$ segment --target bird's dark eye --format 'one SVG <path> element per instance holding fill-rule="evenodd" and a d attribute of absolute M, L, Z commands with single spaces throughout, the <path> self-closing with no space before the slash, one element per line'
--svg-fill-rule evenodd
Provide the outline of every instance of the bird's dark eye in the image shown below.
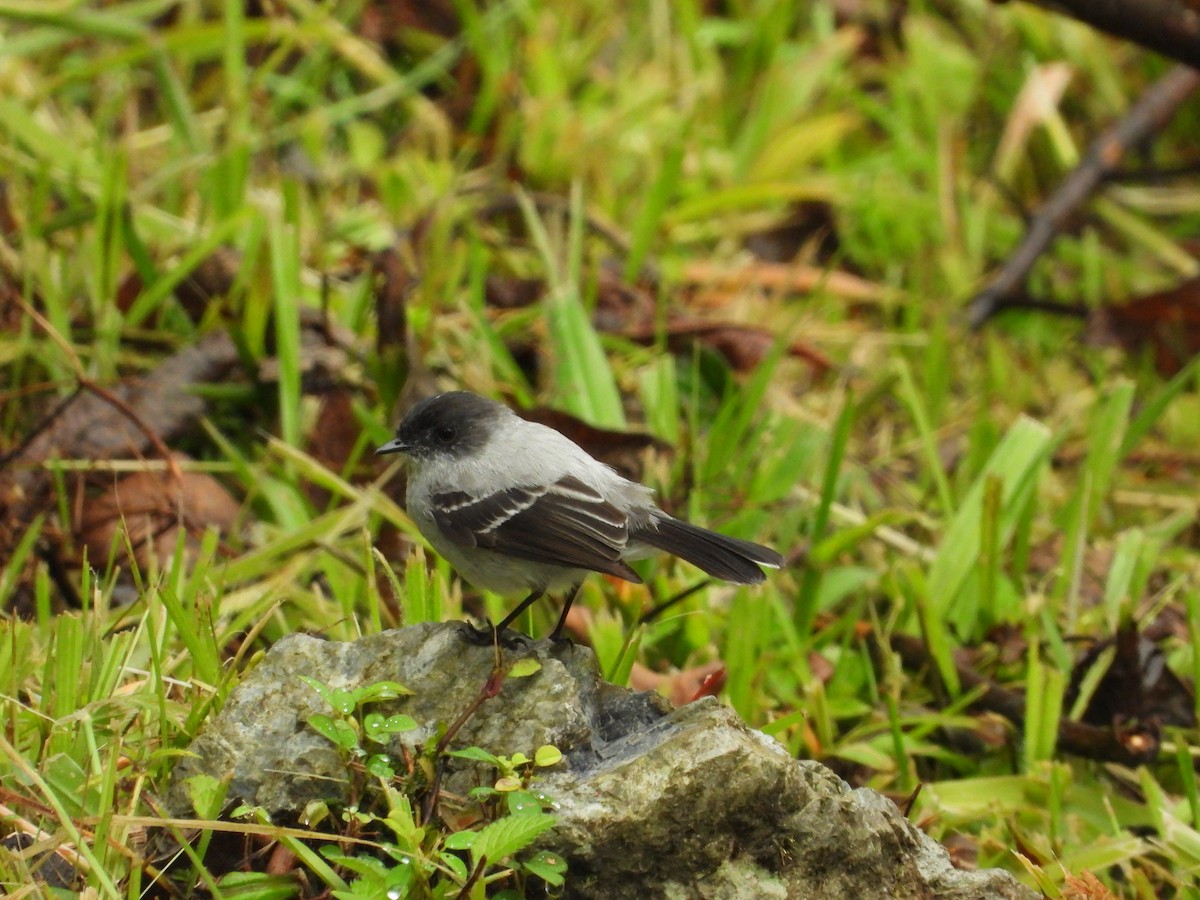
<path fill-rule="evenodd" d="M 445 443 L 451 442 L 456 436 L 456 430 L 453 426 L 447 425 L 443 425 L 436 430 L 436 436 L 439 441 Z"/>

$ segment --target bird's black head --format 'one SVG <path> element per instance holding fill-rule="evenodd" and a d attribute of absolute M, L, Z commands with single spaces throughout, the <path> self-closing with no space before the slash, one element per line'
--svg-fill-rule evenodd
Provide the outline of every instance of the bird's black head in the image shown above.
<path fill-rule="evenodd" d="M 503 415 L 509 412 L 507 408 L 491 400 L 466 391 L 455 391 L 434 396 L 421 401 L 411 408 L 398 427 L 395 439 L 375 450 L 378 455 L 401 452 L 418 459 L 444 455 L 454 457 L 465 457 L 477 452 L 485 446 L 492 430 Z"/>

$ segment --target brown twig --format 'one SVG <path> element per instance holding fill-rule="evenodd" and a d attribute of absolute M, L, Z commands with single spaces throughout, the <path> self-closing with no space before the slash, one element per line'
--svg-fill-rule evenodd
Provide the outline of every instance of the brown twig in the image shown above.
<path fill-rule="evenodd" d="M 2 471 L 15 461 L 23 457 L 27 449 L 37 437 L 53 423 L 79 395 L 83 389 L 82 383 L 77 382 L 75 390 L 69 395 L 58 401 L 55 405 L 20 441 L 14 448 L 0 457 L 0 471 Z"/>
<path fill-rule="evenodd" d="M 459 894 L 457 896 L 457 900 L 466 900 L 470 897 L 472 888 L 483 874 L 486 868 L 487 860 L 486 855 L 480 857 L 477 863 Z"/>
<path fill-rule="evenodd" d="M 1136 741 L 1123 742 L 1116 728 L 1094 726 L 1060 717 L 1058 727 L 1057 748 L 1060 752 L 1097 760 L 1135 766 L 1146 762 L 1157 753 L 1157 741 L 1153 745 L 1153 752 L 1140 751 Z M 956 662 L 955 667 L 963 692 L 981 692 L 972 707 L 998 713 L 1008 719 L 1019 729 L 1024 729 L 1026 702 L 1022 694 L 1001 687 L 991 680 Z M 933 669 L 931 658 L 920 638 L 906 635 L 893 635 L 888 643 L 906 667 L 912 670 Z"/>
<path fill-rule="evenodd" d="M 1186 0 L 1084 0 L 1028 0 L 1033 4 L 1076 19 L 1116 37 L 1132 41 L 1182 63 L 1200 66 L 1200 8 Z"/>
<path fill-rule="evenodd" d="M 182 479 L 182 472 L 176 460 L 157 432 L 147 426 L 138 414 L 125 400 L 103 387 L 87 379 L 80 377 L 79 382 L 82 388 L 92 393 L 118 410 L 140 431 L 147 441 L 163 459 L 170 476 L 177 485 Z"/>
<path fill-rule="evenodd" d="M 85 377 L 81 360 L 73 347 L 39 311 L 20 297 L 15 297 L 16 301 L 33 320 L 46 336 L 59 346 L 65 356 L 69 359 L 79 386 L 69 399 L 56 406 L 53 416 L 47 418 L 46 425 L 64 410 L 84 389 L 115 408 L 137 428 L 165 462 L 169 474 L 176 484 L 182 480 L 182 473 L 177 462 L 158 434 L 147 426 L 135 410 L 126 402 L 115 394 Z M 23 446 L 27 446 L 29 442 L 23 442 Z"/>
<path fill-rule="evenodd" d="M 498 643 L 495 647 L 495 659 L 493 668 L 480 691 L 457 718 L 450 724 L 434 749 L 435 765 L 435 774 L 422 806 L 423 823 L 430 821 L 437 807 L 441 785 L 445 771 L 446 761 L 445 751 L 461 729 L 486 701 L 498 695 L 503 685 L 507 670 L 502 667 L 502 657 Z"/>
<path fill-rule="evenodd" d="M 1093 143 L 1082 161 L 1031 219 L 1025 237 L 1017 249 L 983 289 L 968 303 L 967 316 L 971 328 L 979 328 L 998 312 L 1009 306 L 1026 305 L 1029 301 L 1024 298 L 1024 285 L 1035 262 L 1061 232 L 1069 220 L 1103 183 L 1114 175 L 1129 152 L 1165 126 L 1179 108 L 1200 86 L 1200 71 L 1186 66 L 1176 66 L 1148 89 L 1121 120 L 1103 132 Z"/>

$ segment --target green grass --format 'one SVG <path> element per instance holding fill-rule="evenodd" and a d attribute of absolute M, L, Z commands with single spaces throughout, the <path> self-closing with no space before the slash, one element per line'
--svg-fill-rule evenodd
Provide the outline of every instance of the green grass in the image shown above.
<path fill-rule="evenodd" d="M 86 567 L 73 525 L 81 463 L 46 461 L 53 496 L 25 522 L 1 522 L 0 607 L 21 599 L 31 617 L 0 619 L 0 782 L 6 807 L 80 854 L 88 885 L 105 896 L 136 896 L 149 884 L 132 841 L 176 758 L 259 652 L 297 630 L 344 640 L 403 624 L 461 617 L 468 591 L 423 546 L 369 454 L 393 426 L 408 379 L 556 406 L 602 426 L 650 432 L 674 448 L 646 456 L 645 478 L 676 513 L 788 551 L 799 562 L 757 589 L 712 588 L 689 597 L 649 627 L 635 626 L 644 608 L 693 584 L 699 574 L 681 563 L 646 565 L 647 590 L 592 579 L 582 593 L 603 670 L 623 681 L 637 662 L 663 672 L 723 659 L 727 703 L 801 756 L 823 758 L 856 782 L 903 797 L 922 786 L 910 816 L 936 838 L 966 839 L 981 865 L 1005 867 L 1052 897 L 1089 871 L 1121 897 L 1184 896 L 1200 889 L 1200 835 L 1192 734 L 1168 729 L 1161 760 L 1133 770 L 1065 757 L 1055 743 L 1070 674 L 1080 643 L 1165 610 L 1176 625 L 1162 644 L 1174 673 L 1193 686 L 1200 671 L 1195 538 L 1200 397 L 1194 365 L 1166 381 L 1140 359 L 1081 345 L 1073 320 L 1010 314 L 976 335 L 962 331 L 961 304 L 1021 239 L 1024 215 L 1071 169 L 1092 137 L 1122 113 L 1165 64 L 1027 5 L 908 3 L 901 38 L 837 23 L 829 4 L 660 2 L 621 10 L 597 0 L 457 4 L 462 26 L 451 38 L 412 29 L 379 44 L 357 30 L 365 2 L 286 0 L 258 19 L 240 2 L 0 3 L 0 168 L 11 227 L 0 232 L 0 452 L 16 447 L 81 376 L 103 385 L 140 374 L 217 327 L 229 330 L 255 380 L 203 386 L 207 416 L 174 446 L 220 479 L 242 505 L 236 531 L 135 568 L 121 546 Z M 1034 269 L 1033 292 L 1096 305 L 1172 284 L 1197 267 L 1181 242 L 1200 226 L 1198 194 L 1173 184 L 1169 213 L 1154 189 L 1124 185 L 1100 198 Z M 852 272 L 880 288 L 877 301 L 840 296 L 833 280 L 804 295 L 757 289 L 746 237 L 781 224 L 798 201 L 828 203 L 838 244 L 827 262 L 810 239 L 796 263 Z M 667 323 L 679 313 L 762 326 L 778 343 L 754 372 L 736 372 L 707 347 L 668 353 Z M 643 284 L 661 340 L 648 348 L 596 328 L 602 267 Z M 325 399 L 309 366 L 327 350 L 358 432 L 336 464 L 313 448 Z M 1025 696 L 1025 733 L 978 715 L 954 665 L 966 646 L 978 671 Z M 377 345 L 375 253 L 391 247 L 407 270 L 404 341 Z M 1022 132 L 1013 126 L 1019 93 L 1038 66 L 1064 62 L 1072 68 L 1061 102 Z M 503 311 L 485 305 L 488 276 L 541 278 L 546 294 L 531 308 Z M 221 247 L 234 259 L 231 284 L 191 311 L 178 297 Z M 1194 162 L 1196 113 L 1185 109 L 1153 148 L 1161 166 Z M 682 289 L 694 261 L 751 273 L 732 289 Z M 931 671 L 908 671 L 888 649 L 893 634 L 924 639 Z M 839 364 L 822 379 L 784 351 L 805 341 Z M 394 531 L 414 542 L 411 556 L 386 559 L 372 545 Z M 1 855 L 0 884 L 25 884 L 29 862 Z M 346 878 L 306 850 L 316 883 Z M 302 310 L 328 325 L 323 347 L 301 325 Z M 555 612 L 544 603 L 530 621 L 544 632 Z M 83 604 L 63 610 L 63 577 Z M 191 862 L 208 884 L 203 842 Z M 536 372 L 518 345 L 537 349 Z M 485 599 L 493 616 L 510 600 Z"/>

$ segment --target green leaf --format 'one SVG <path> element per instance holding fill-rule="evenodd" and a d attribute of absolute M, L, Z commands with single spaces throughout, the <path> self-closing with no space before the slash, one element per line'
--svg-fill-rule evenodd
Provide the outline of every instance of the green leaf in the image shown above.
<path fill-rule="evenodd" d="M 308 676 L 300 676 L 300 680 L 315 690 L 335 711 L 344 715 L 348 715 L 354 711 L 357 705 L 358 693 L 336 688 L 332 688 Z"/>
<path fill-rule="evenodd" d="M 412 690 L 395 681 L 379 681 L 361 688 L 357 693 L 360 704 L 375 701 L 394 699 L 404 696 L 413 694 Z"/>
<path fill-rule="evenodd" d="M 535 751 L 534 761 L 537 766 L 542 767 L 547 767 L 555 765 L 561 761 L 563 757 L 562 753 L 557 747 L 548 744 L 540 747 Z"/>
<path fill-rule="evenodd" d="M 519 678 L 526 677 L 535 673 L 541 669 L 542 665 L 537 659 L 530 657 L 525 657 L 516 661 L 510 668 L 507 674 L 509 678 Z"/>
<path fill-rule="evenodd" d="M 359 876 L 385 878 L 389 870 L 385 862 L 366 854 L 349 854 L 334 845 L 327 845 L 320 848 L 321 856 L 333 863 L 350 871 Z"/>
<path fill-rule="evenodd" d="M 509 815 L 526 815 L 532 813 L 539 813 L 543 811 L 542 803 L 533 793 L 527 790 L 517 790 L 505 794 Z"/>
<path fill-rule="evenodd" d="M 395 770 L 391 764 L 391 758 L 385 754 L 373 754 L 368 759 L 365 765 L 367 772 L 376 777 L 387 779 L 393 778 L 396 774 Z"/>
<path fill-rule="evenodd" d="M 973 605 L 969 582 L 980 563 L 985 491 L 993 479 L 999 483 L 999 520 L 995 525 L 999 545 L 1006 545 L 1014 531 L 1022 511 L 1052 449 L 1051 433 L 1045 426 L 1027 417 L 1020 417 L 1014 423 L 990 457 L 947 527 L 928 577 L 928 592 L 933 612 L 944 620 L 948 618 L 963 636 L 975 636 L 980 623 Z"/>
<path fill-rule="evenodd" d="M 425 832 L 423 828 L 417 825 L 412 805 L 412 800 L 408 795 L 393 787 L 387 787 L 385 793 L 388 804 L 388 814 L 383 821 L 397 836 L 405 844 L 416 846 L 423 840 Z"/>
<path fill-rule="evenodd" d="M 287 875 L 273 875 L 255 872 L 231 872 L 221 876 L 218 880 L 222 896 L 228 898 L 253 898 L 253 900 L 283 900 L 298 896 L 300 885 L 294 876 Z"/>
<path fill-rule="evenodd" d="M 186 789 L 193 809 L 200 818 L 207 819 L 214 819 L 218 817 L 225 800 L 228 784 L 209 775 L 199 774 L 185 780 Z"/>
<path fill-rule="evenodd" d="M 472 859 L 477 863 L 481 857 L 485 857 L 495 865 L 528 846 L 540 835 L 554 826 L 556 820 L 554 816 L 544 813 L 532 813 L 518 816 L 509 816 L 493 822 L 477 833 L 478 837 L 471 846 Z"/>
<path fill-rule="evenodd" d="M 453 833 L 447 836 L 443 841 L 443 845 L 446 849 L 453 850 L 469 850 L 475 845 L 480 836 L 481 832 L 468 830 Z"/>
<path fill-rule="evenodd" d="M 490 764 L 498 768 L 506 768 L 500 758 L 481 748 L 472 746 L 458 750 L 451 751 L 447 751 L 446 755 L 457 758 L 467 759 Z"/>
<path fill-rule="evenodd" d="M 530 859 L 522 863 L 521 867 L 526 871 L 537 876 L 551 886 L 558 887 L 564 884 L 563 875 L 567 868 L 566 861 L 558 854 L 547 851 L 540 851 Z"/>
<path fill-rule="evenodd" d="M 323 714 L 315 714 L 307 718 L 308 724 L 340 748 L 347 751 L 356 751 L 359 746 L 357 734 L 352 726 L 346 721 L 342 719 L 335 719 Z"/>
<path fill-rule="evenodd" d="M 386 717 L 378 713 L 369 713 L 363 717 L 363 729 L 365 735 L 373 740 L 381 741 L 389 735 L 411 731 L 418 728 L 418 723 L 410 716 L 403 714 L 397 714 Z"/>
<path fill-rule="evenodd" d="M 442 852 L 438 854 L 438 858 L 445 867 L 451 870 L 455 877 L 460 883 L 465 882 L 469 875 L 469 871 L 463 859 L 455 854 L 446 852 Z"/>
<path fill-rule="evenodd" d="M 328 800 L 312 800 L 305 804 L 300 820 L 308 829 L 316 829 L 333 814 Z"/>

